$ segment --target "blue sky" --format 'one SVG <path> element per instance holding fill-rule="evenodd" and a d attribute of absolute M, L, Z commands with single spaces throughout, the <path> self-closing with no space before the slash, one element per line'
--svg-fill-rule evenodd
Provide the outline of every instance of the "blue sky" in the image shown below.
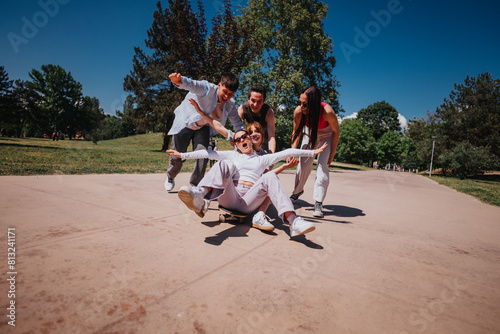
<path fill-rule="evenodd" d="M 497 21 L 500 10 L 500 2 L 493 0 L 460 1 L 454 0 L 433 1 L 429 0 L 344 0 L 338 1 L 328 0 L 329 12 L 324 24 L 325 31 L 334 40 L 334 54 L 337 58 L 336 75 L 341 84 L 340 101 L 348 116 L 375 102 L 384 100 L 391 104 L 407 119 L 425 116 L 427 111 L 434 111 L 448 96 L 456 83 L 462 83 L 467 75 L 474 76 L 487 71 L 496 79 L 500 78 L 500 25 Z M 132 68 L 133 47 L 143 47 L 147 29 L 151 26 L 157 0 L 128 1 L 41 0 L 3 1 L 0 5 L 0 65 L 4 66 L 11 79 L 29 79 L 28 73 L 44 64 L 60 65 L 82 84 L 84 94 L 99 99 L 104 112 L 113 114 L 115 109 L 121 109 L 126 96 L 123 90 L 123 80 Z M 222 0 L 203 0 L 207 21 L 222 7 Z M 236 0 L 232 5 L 245 5 L 247 0 Z"/>

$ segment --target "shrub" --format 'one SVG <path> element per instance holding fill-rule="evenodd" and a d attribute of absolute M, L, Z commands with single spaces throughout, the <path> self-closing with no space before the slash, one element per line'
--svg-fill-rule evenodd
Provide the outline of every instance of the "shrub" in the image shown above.
<path fill-rule="evenodd" d="M 467 141 L 464 141 L 456 146 L 453 150 L 446 152 L 439 157 L 438 162 L 445 169 L 450 169 L 453 173 L 457 175 L 462 179 L 480 174 L 483 170 L 492 170 L 498 168 L 500 165 L 499 159 L 495 155 L 490 153 L 489 149 L 484 147 L 475 147 Z"/>

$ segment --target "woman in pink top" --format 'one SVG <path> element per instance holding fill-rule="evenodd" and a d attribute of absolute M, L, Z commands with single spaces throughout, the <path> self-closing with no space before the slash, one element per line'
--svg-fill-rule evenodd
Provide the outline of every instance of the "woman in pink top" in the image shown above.
<path fill-rule="evenodd" d="M 303 149 L 314 149 L 327 143 L 327 147 L 322 153 L 318 154 L 317 163 L 316 175 L 313 198 L 315 201 L 314 217 L 324 217 L 322 204 L 327 192 L 329 181 L 329 166 L 333 161 L 337 146 L 339 137 L 339 126 L 336 114 L 329 105 L 321 101 L 321 93 L 315 86 L 311 86 L 304 91 L 300 96 L 299 104 L 296 108 L 294 112 L 292 143 L 291 148 L 297 148 L 302 134 L 302 143 L 300 147 Z M 303 189 L 312 169 L 314 157 L 301 157 L 299 165 L 296 171 L 295 188 L 290 198 L 293 202 L 297 201 L 298 197 L 304 193 Z"/>

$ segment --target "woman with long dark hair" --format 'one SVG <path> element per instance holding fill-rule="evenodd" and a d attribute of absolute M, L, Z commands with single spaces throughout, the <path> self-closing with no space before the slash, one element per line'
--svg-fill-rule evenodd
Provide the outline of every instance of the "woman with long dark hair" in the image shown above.
<path fill-rule="evenodd" d="M 301 149 L 314 149 L 328 143 L 327 147 L 322 153 L 318 154 L 317 163 L 316 175 L 313 198 L 315 201 L 314 217 L 323 217 L 323 201 L 326 195 L 329 183 L 329 166 L 333 161 L 337 146 L 339 137 L 339 126 L 337 117 L 331 106 L 321 101 L 321 92 L 314 86 L 310 86 L 301 95 L 294 113 L 292 142 L 291 147 L 297 149 L 301 135 L 302 137 Z M 312 169 L 314 157 L 301 157 L 299 165 L 296 172 L 295 187 L 291 197 L 292 202 L 297 201 L 298 197 L 304 193 L 303 189 Z"/>

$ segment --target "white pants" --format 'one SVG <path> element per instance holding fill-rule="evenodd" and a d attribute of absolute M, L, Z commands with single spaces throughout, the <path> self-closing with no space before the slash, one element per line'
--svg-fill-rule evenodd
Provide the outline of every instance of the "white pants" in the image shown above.
<path fill-rule="evenodd" d="M 332 135 L 332 131 L 330 127 L 318 130 L 316 145 L 313 149 L 320 147 L 326 142 L 328 145 L 323 152 L 317 155 L 317 160 L 316 177 L 314 186 L 313 199 L 318 202 L 323 202 L 326 195 L 329 184 L 329 176 L 328 159 L 331 153 Z M 303 191 L 304 187 L 311 172 L 314 159 L 314 157 L 310 158 L 300 157 L 300 161 L 296 171 L 295 186 L 293 194 L 296 194 Z M 307 134 L 309 130 L 306 126 L 303 136 L 302 143 L 300 148 L 306 149 L 310 139 Z"/>
<path fill-rule="evenodd" d="M 282 219 L 285 212 L 295 212 L 291 201 L 277 176 L 274 172 L 269 172 L 261 176 L 251 187 L 240 184 L 234 184 L 233 178 L 238 172 L 233 163 L 229 160 L 223 160 L 216 163 L 199 183 L 197 187 L 209 187 L 213 189 L 209 199 L 212 200 L 218 199 L 219 204 L 227 208 L 236 210 L 247 214 L 255 212 L 268 196 L 276 208 L 278 213 Z"/>

